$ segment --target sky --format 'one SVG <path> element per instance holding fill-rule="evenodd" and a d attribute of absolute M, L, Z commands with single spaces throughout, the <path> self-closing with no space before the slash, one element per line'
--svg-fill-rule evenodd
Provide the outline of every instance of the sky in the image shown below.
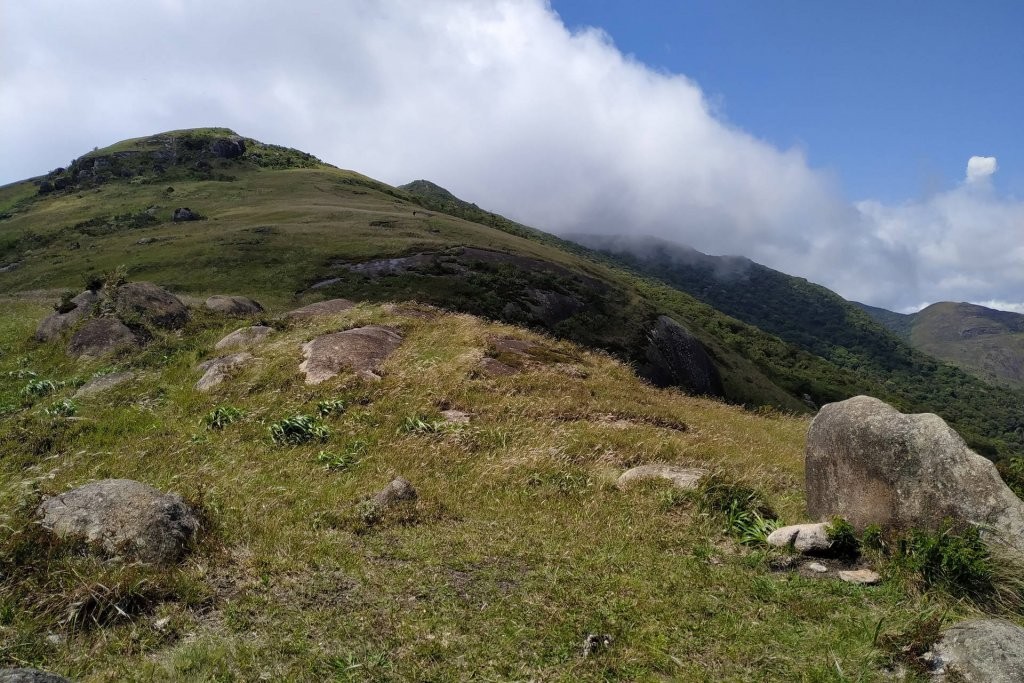
<path fill-rule="evenodd" d="M 155 0 L 143 3 L 124 0 L 0 3 L 0 184 L 39 175 L 97 146 L 162 131 L 197 126 L 225 126 L 259 140 L 292 146 L 395 185 L 425 177 L 484 207 L 551 232 L 653 235 L 715 254 L 737 254 L 825 285 L 848 298 L 905 312 L 939 300 L 969 301 L 1024 313 L 1024 43 L 1024 4 L 1016 2 L 803 2 L 540 0 Z"/>

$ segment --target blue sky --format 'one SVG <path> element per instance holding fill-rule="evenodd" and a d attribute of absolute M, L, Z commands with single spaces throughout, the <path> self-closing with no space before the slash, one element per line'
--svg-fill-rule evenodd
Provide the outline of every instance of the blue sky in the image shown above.
<path fill-rule="evenodd" d="M 553 0 L 552 5 L 569 27 L 596 26 L 605 30 L 621 50 L 654 67 L 690 76 L 721 106 L 726 120 L 781 147 L 802 146 L 813 166 L 830 168 L 839 174 L 843 190 L 849 200 L 872 198 L 895 203 L 948 188 L 961 179 L 966 159 L 973 155 L 997 156 L 1001 171 L 994 179 L 997 187 L 1024 196 L 1024 2 L 1003 0 L 910 2 L 906 1 L 742 1 L 738 0 L 672 1 Z"/>

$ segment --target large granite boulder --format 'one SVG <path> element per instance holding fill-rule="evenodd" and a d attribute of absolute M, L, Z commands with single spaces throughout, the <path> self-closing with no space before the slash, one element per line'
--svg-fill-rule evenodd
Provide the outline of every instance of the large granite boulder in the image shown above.
<path fill-rule="evenodd" d="M 273 328 L 266 326 L 251 326 L 241 328 L 227 335 L 217 342 L 214 347 L 216 350 L 220 350 L 233 347 L 249 348 L 262 342 L 267 337 L 274 332 Z"/>
<path fill-rule="evenodd" d="M 676 386 L 696 395 L 722 396 L 724 392 L 719 372 L 701 343 L 683 326 L 668 316 L 660 316 L 654 328 L 649 335 L 649 342 L 645 350 L 645 363 L 640 366 L 640 373 L 657 386 Z"/>
<path fill-rule="evenodd" d="M 100 298 L 98 293 L 90 290 L 86 290 L 71 299 L 69 303 L 73 305 L 72 309 L 62 312 L 56 311 L 42 320 L 37 327 L 35 334 L 35 339 L 42 342 L 51 341 L 60 335 L 64 330 L 69 328 L 93 312 Z"/>
<path fill-rule="evenodd" d="M 931 655 L 938 680 L 994 683 L 1019 683 L 1024 680 L 1024 628 L 1003 619 L 972 619 L 958 624 L 948 629 L 934 646 Z"/>
<path fill-rule="evenodd" d="M 119 286 L 115 291 L 112 298 L 117 315 L 124 320 L 139 318 L 144 321 L 166 329 L 179 329 L 189 321 L 189 313 L 182 301 L 166 290 L 154 284 L 146 282 L 132 282 Z"/>
<path fill-rule="evenodd" d="M 117 555 L 126 555 L 145 563 L 164 564 L 179 560 L 199 530 L 200 524 L 193 510 L 176 494 L 162 492 L 144 483 L 122 479 L 108 479 L 90 483 L 44 500 L 39 509 L 42 526 L 62 539 L 81 540 L 100 545 L 105 551 Z"/>
<path fill-rule="evenodd" d="M 305 360 L 298 367 L 306 376 L 306 384 L 318 384 L 337 375 L 343 370 L 352 370 L 364 379 L 379 380 L 378 370 L 380 365 L 404 341 L 400 333 L 393 328 L 381 326 L 366 326 L 319 337 L 305 344 L 302 348 Z"/>
<path fill-rule="evenodd" d="M 111 318 L 96 318 L 87 321 L 79 328 L 69 341 L 67 350 L 70 356 L 86 358 L 97 358 L 108 354 L 122 347 L 134 346 L 138 345 L 138 340 L 132 331 L 118 320 Z"/>
<path fill-rule="evenodd" d="M 256 301 L 250 298 L 240 296 L 222 295 L 214 295 L 205 300 L 205 307 L 210 310 L 219 313 L 235 316 L 245 316 L 256 315 L 264 311 L 263 306 Z"/>
<path fill-rule="evenodd" d="M 243 366 L 252 360 L 253 356 L 245 351 L 215 358 L 201 363 L 197 368 L 205 373 L 196 384 L 196 389 L 205 392 L 222 383 L 225 379 L 229 378 L 234 370 Z"/>
<path fill-rule="evenodd" d="M 970 450 L 958 434 L 935 414 L 904 415 L 876 398 L 861 396 L 824 406 L 811 423 L 806 444 L 806 489 L 809 514 L 820 521 L 839 515 L 859 529 L 875 523 L 885 528 L 935 528 L 947 518 L 982 525 L 988 539 L 1024 554 L 1024 503 L 1003 483 L 993 463 Z"/>

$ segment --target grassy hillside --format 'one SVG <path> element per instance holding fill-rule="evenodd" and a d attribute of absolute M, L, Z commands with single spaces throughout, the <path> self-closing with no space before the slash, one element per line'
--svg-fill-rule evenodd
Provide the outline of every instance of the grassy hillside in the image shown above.
<path fill-rule="evenodd" d="M 715 257 L 664 242 L 581 235 L 578 240 L 615 256 L 618 261 L 635 271 L 656 278 L 691 295 L 725 313 L 768 332 L 857 375 L 861 392 L 881 397 L 908 412 L 935 412 L 954 424 L 975 448 L 994 458 L 1024 451 L 1024 393 L 985 383 L 957 367 L 937 362 L 936 358 L 958 362 L 936 344 L 924 344 L 920 341 L 931 334 L 932 322 L 917 332 L 918 322 L 914 323 L 911 345 L 873 319 L 859 305 L 849 302 L 826 288 L 739 257 Z"/>

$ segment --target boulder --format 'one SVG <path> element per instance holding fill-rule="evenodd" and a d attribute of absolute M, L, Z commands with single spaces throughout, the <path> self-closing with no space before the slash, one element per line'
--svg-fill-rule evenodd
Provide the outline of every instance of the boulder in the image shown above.
<path fill-rule="evenodd" d="M 808 433 L 805 457 L 807 503 L 811 516 L 822 521 L 840 515 L 860 530 L 873 523 L 887 529 L 936 528 L 947 518 L 982 526 L 987 540 L 1024 554 L 1024 504 L 1001 479 L 993 463 L 970 450 L 962 439 L 939 417 L 932 414 L 905 415 L 876 398 L 861 396 L 824 406 L 812 422 Z"/>
<path fill-rule="evenodd" d="M 640 366 L 640 373 L 658 387 L 676 386 L 696 395 L 723 396 L 724 392 L 719 372 L 701 343 L 683 326 L 668 316 L 660 316 L 654 328 L 649 335 L 649 342 L 644 351 L 646 362 Z"/>
<path fill-rule="evenodd" d="M 136 317 L 165 329 L 177 329 L 183 327 L 189 319 L 189 313 L 182 301 L 166 290 L 150 282 L 131 282 L 118 287 L 113 294 L 114 307 L 118 317 L 128 321 Z"/>
<path fill-rule="evenodd" d="M 105 355 L 125 346 L 135 346 L 139 343 L 133 332 L 121 322 L 112 318 L 97 318 L 89 320 L 79 328 L 68 343 L 67 352 L 74 357 L 95 358 Z"/>
<path fill-rule="evenodd" d="M 200 220 L 201 216 L 187 207 L 181 207 L 174 209 L 172 215 L 172 222 L 183 222 Z"/>
<path fill-rule="evenodd" d="M 766 542 L 771 546 L 783 548 L 791 546 L 797 551 L 804 554 L 827 554 L 832 545 L 827 532 L 828 523 L 815 523 L 793 525 L 778 528 L 767 537 Z"/>
<path fill-rule="evenodd" d="M 233 370 L 247 364 L 253 357 L 250 353 L 243 352 L 219 357 L 201 363 L 197 369 L 205 372 L 195 386 L 197 390 L 205 392 L 220 384 L 231 375 Z"/>
<path fill-rule="evenodd" d="M 492 377 L 506 376 L 518 373 L 518 369 L 504 363 L 495 358 L 489 357 L 485 357 L 481 359 L 478 368 L 479 372 L 485 376 Z"/>
<path fill-rule="evenodd" d="M 673 488 L 684 490 L 695 490 L 699 485 L 702 478 L 707 474 L 706 470 L 695 468 L 687 468 L 666 464 L 648 464 L 632 468 L 623 473 L 617 480 L 616 486 L 622 489 L 641 481 L 656 479 L 661 479 L 671 482 Z"/>
<path fill-rule="evenodd" d="M 842 570 L 837 572 L 838 578 L 845 582 L 861 585 L 875 585 L 881 582 L 881 576 L 875 571 L 868 569 L 858 569 L 856 570 Z"/>
<path fill-rule="evenodd" d="M 264 308 L 256 301 L 247 297 L 224 295 L 214 295 L 205 300 L 205 307 L 212 311 L 228 315 L 239 316 L 246 316 L 255 315 L 263 312 Z"/>
<path fill-rule="evenodd" d="M 302 348 L 305 360 L 298 367 L 306 376 L 306 384 L 318 384 L 337 375 L 343 370 L 352 370 L 364 379 L 379 380 L 378 372 L 380 364 L 403 342 L 403 337 L 394 328 L 379 326 L 366 326 L 319 337 L 305 344 Z"/>
<path fill-rule="evenodd" d="M 217 157 L 227 159 L 237 158 L 243 155 L 246 150 L 245 142 L 242 138 L 235 136 L 227 138 L 219 138 L 213 141 L 210 146 L 211 152 Z"/>
<path fill-rule="evenodd" d="M 43 319 L 36 328 L 35 339 L 41 342 L 51 341 L 60 335 L 64 330 L 69 328 L 93 312 L 100 298 L 98 293 L 87 290 L 70 299 L 70 303 L 74 305 L 72 309 L 63 313 L 55 312 Z"/>
<path fill-rule="evenodd" d="M 1002 619 L 972 619 L 958 624 L 948 629 L 933 647 L 931 658 L 939 680 L 996 683 L 1018 683 L 1024 679 L 1024 628 Z"/>
<path fill-rule="evenodd" d="M 339 314 L 354 307 L 355 303 L 346 299 L 334 299 L 315 303 L 301 308 L 290 311 L 283 315 L 287 318 L 300 319 Z"/>
<path fill-rule="evenodd" d="M 81 398 L 103 392 L 133 379 L 137 374 L 130 371 L 124 371 L 102 375 L 92 378 L 78 389 L 74 395 L 74 398 Z"/>
<path fill-rule="evenodd" d="M 54 674 L 35 669 L 25 668 L 8 668 L 4 669 L 0 669 L 0 683 L 71 683 L 70 679 Z"/>
<path fill-rule="evenodd" d="M 217 350 L 234 347 L 248 348 L 257 345 L 273 332 L 273 328 L 266 326 L 251 326 L 241 328 L 227 335 L 217 342 L 214 347 Z"/>
<path fill-rule="evenodd" d="M 179 560 L 199 530 L 200 524 L 193 510 L 176 494 L 162 492 L 144 483 L 122 479 L 109 479 L 93 482 L 45 500 L 39 507 L 41 525 L 62 539 L 81 540 L 100 545 L 108 553 L 128 555 L 144 563 L 163 564 Z"/>
<path fill-rule="evenodd" d="M 411 483 L 403 477 L 397 477 L 370 499 L 376 507 L 385 508 L 399 502 L 415 500 L 418 495 Z"/>

